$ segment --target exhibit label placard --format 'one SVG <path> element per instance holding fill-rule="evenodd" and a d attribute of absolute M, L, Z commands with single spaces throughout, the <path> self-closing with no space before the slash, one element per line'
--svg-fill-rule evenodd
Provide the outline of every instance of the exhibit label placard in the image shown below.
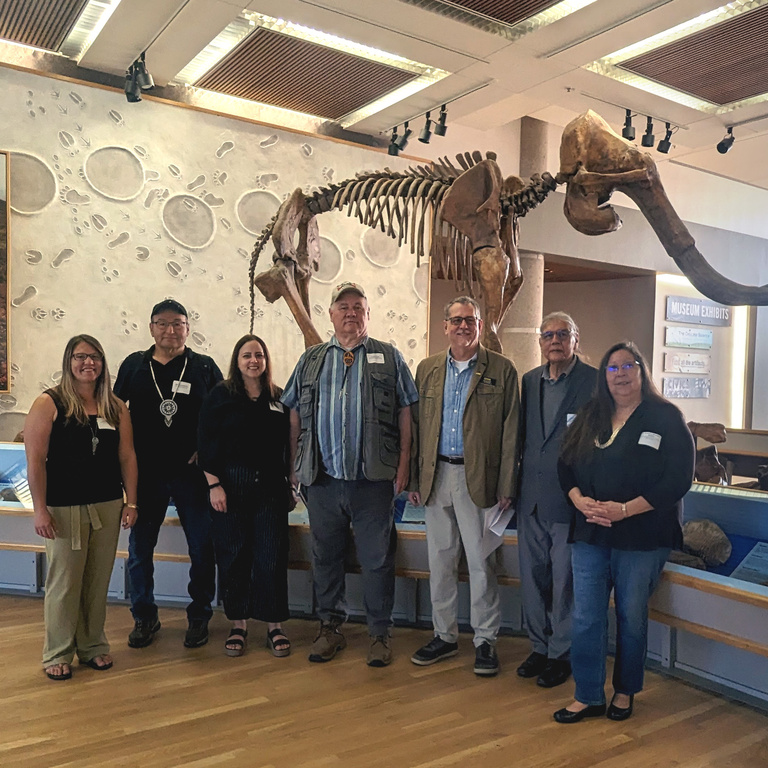
<path fill-rule="evenodd" d="M 709 398 L 711 389 L 711 379 L 708 377 L 663 377 L 663 395 L 669 399 Z"/>
<path fill-rule="evenodd" d="M 708 374 L 711 369 L 711 356 L 703 353 L 689 352 L 667 352 L 664 356 L 664 372 Z"/>
<path fill-rule="evenodd" d="M 675 322 L 692 323 L 698 323 L 704 325 L 727 327 L 731 325 L 732 319 L 732 308 L 707 299 L 703 299 L 675 296 L 668 296 L 666 302 L 666 320 Z"/>
<path fill-rule="evenodd" d="M 713 331 L 708 329 L 667 326 L 665 329 L 665 346 L 672 347 L 702 349 L 711 349 L 713 341 Z"/>

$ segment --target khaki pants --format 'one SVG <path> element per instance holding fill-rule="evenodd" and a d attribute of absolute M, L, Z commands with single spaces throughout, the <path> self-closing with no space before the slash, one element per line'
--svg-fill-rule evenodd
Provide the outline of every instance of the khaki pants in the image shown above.
<path fill-rule="evenodd" d="M 71 664 L 76 653 L 81 662 L 86 662 L 110 651 L 104 631 L 107 591 L 115 559 L 123 503 L 122 499 L 94 504 L 69 507 L 48 507 L 57 530 L 56 539 L 45 541 L 48 568 L 45 587 L 44 613 L 45 623 L 45 643 L 43 653 L 43 667 L 60 663 Z"/>

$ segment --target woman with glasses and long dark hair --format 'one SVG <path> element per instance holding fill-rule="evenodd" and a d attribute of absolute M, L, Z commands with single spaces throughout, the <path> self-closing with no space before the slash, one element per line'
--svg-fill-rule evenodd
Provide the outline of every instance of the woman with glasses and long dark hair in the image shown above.
<path fill-rule="evenodd" d="M 120 526 L 130 529 L 137 517 L 136 491 L 137 473 L 130 417 L 126 405 L 112 393 L 108 367 L 101 344 L 93 337 L 82 333 L 69 340 L 64 351 L 61 383 L 37 397 L 25 422 L 24 437 L 28 468 L 28 480 L 33 502 L 35 531 L 45 539 L 47 564 L 44 609 L 45 622 L 44 669 L 50 679 L 58 681 L 72 678 L 71 666 L 76 654 L 81 664 L 103 672 L 113 666 L 104 629 L 107 593 L 114 562 Z"/>
<path fill-rule="evenodd" d="M 279 401 L 281 390 L 273 384 L 269 352 L 263 339 L 248 333 L 235 343 L 227 378 L 213 389 L 204 403 L 199 418 L 199 462 L 209 483 L 213 538 L 221 582 L 225 615 L 234 623 L 224 646 L 227 656 L 240 656 L 244 653 L 248 637 L 247 621 L 250 617 L 268 624 L 267 643 L 274 656 L 283 657 L 290 654 L 291 645 L 280 624 L 289 617 L 287 595 L 288 513 L 293 506 L 289 475 L 289 413 Z"/>
<path fill-rule="evenodd" d="M 601 360 L 594 397 L 578 414 L 565 436 L 558 469 L 560 482 L 574 507 L 571 529 L 574 594 L 571 660 L 576 689 L 574 702 L 553 714 L 559 723 L 574 723 L 586 718 L 605 715 L 611 720 L 625 720 L 632 715 L 635 694 L 642 690 L 647 640 L 648 602 L 658 582 L 671 549 L 682 546 L 682 499 L 692 484 L 695 454 L 693 439 L 680 410 L 661 396 L 651 379 L 647 362 L 633 343 L 623 342 L 613 345 Z M 613 678 L 613 697 L 606 711 L 605 683 L 608 634 L 607 614 L 611 589 L 614 593 L 616 620 L 616 648 Z"/>

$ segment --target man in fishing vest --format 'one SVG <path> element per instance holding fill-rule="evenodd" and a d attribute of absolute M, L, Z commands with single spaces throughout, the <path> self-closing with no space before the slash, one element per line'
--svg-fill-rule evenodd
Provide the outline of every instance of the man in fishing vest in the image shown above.
<path fill-rule="evenodd" d="M 411 406 L 418 399 L 413 378 L 397 348 L 368 336 L 369 306 L 362 286 L 345 281 L 333 289 L 329 313 L 335 332 L 330 341 L 305 350 L 287 384 L 281 402 L 291 409 L 291 442 L 295 457 L 295 479 L 305 490 L 313 547 L 313 579 L 320 629 L 308 655 L 311 662 L 329 662 L 347 643 L 339 628 L 345 620 L 345 557 L 350 523 L 353 531 L 357 557 L 362 569 L 365 607 L 370 638 L 367 664 L 374 667 L 385 667 L 393 660 L 389 634 L 394 598 L 396 533 L 393 520 L 393 495 L 402 492 L 408 483 L 411 439 Z"/>

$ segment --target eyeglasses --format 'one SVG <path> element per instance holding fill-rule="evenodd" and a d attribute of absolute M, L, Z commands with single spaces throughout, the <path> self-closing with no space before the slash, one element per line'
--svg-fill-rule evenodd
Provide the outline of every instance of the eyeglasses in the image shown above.
<path fill-rule="evenodd" d="M 241 359 L 246 360 L 254 359 L 257 360 L 265 360 L 266 356 L 262 353 L 256 353 L 252 354 L 246 353 L 241 355 Z"/>
<path fill-rule="evenodd" d="M 175 321 L 170 323 L 166 321 L 161 320 L 159 321 L 151 321 L 152 324 L 156 326 L 159 330 L 164 331 L 171 327 L 176 332 L 183 330 L 188 324 L 184 321 Z"/>
<path fill-rule="evenodd" d="M 614 374 L 619 372 L 620 370 L 624 372 L 630 372 L 639 367 L 639 363 L 635 361 L 636 362 L 631 362 L 625 363 L 620 366 L 614 365 L 608 365 L 605 370 Z"/>
<path fill-rule="evenodd" d="M 544 341 L 552 341 L 556 336 L 559 341 L 564 341 L 572 336 L 572 332 L 567 329 L 562 329 L 555 331 L 545 331 L 540 334 L 540 338 Z"/>
<path fill-rule="evenodd" d="M 71 358 L 81 363 L 89 359 L 95 363 L 103 361 L 103 357 L 100 353 L 97 352 L 93 353 L 74 353 Z"/>
<path fill-rule="evenodd" d="M 460 317 L 451 317 L 447 319 L 447 322 L 454 327 L 458 328 L 463 324 L 461 323 L 466 323 L 468 328 L 474 328 L 478 322 L 478 318 L 474 316 Z"/>

